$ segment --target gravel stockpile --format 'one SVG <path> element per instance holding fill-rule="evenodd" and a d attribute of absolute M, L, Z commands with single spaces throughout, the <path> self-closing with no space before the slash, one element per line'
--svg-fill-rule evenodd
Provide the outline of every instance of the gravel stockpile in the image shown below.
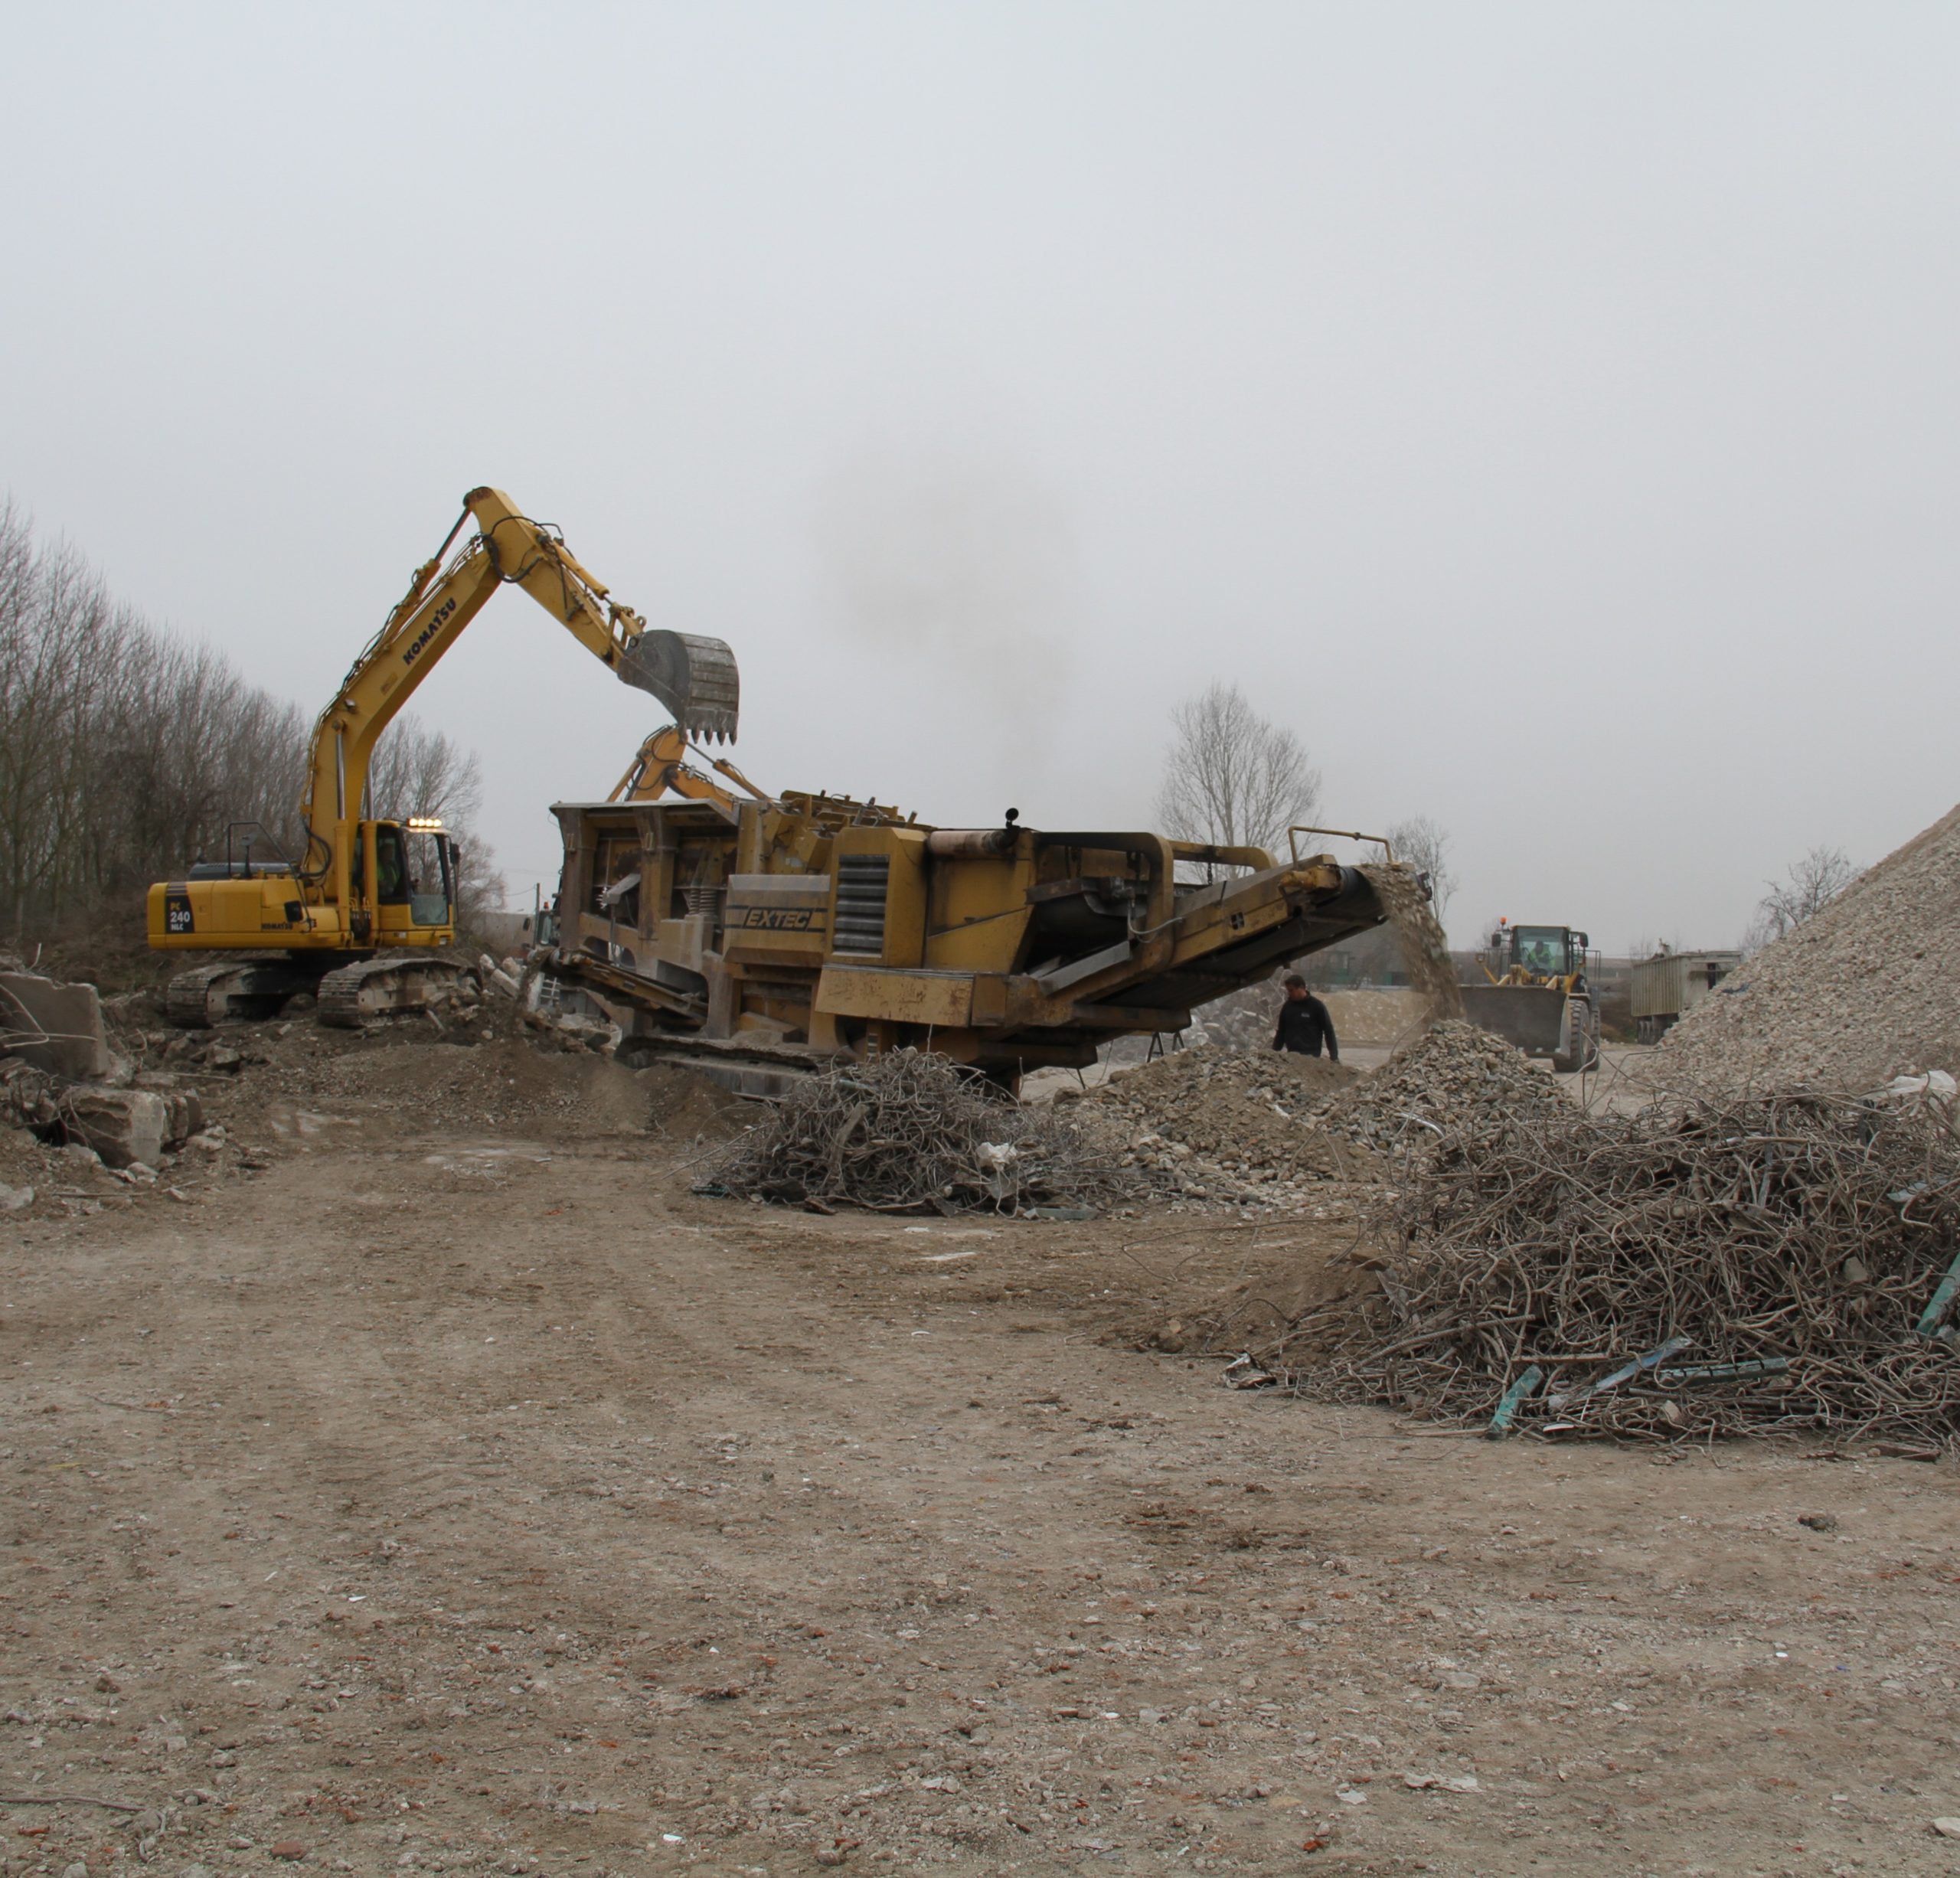
<path fill-rule="evenodd" d="M 1247 986 L 1200 1008 L 1194 1014 L 1200 1040 L 1214 1048 L 1237 1053 L 1250 1053 L 1270 1050 L 1278 1010 L 1285 997 L 1281 972 L 1275 972 L 1265 981 Z"/>
<path fill-rule="evenodd" d="M 1446 1132 L 1478 1139 L 1498 1135 L 1514 1120 L 1569 1115 L 1571 1106 L 1550 1076 L 1534 1067 L 1521 1052 L 1464 1020 L 1438 1022 L 1390 1058 L 1377 1071 L 1319 1104 L 1307 1119 L 1310 1126 L 1378 1151 L 1426 1156 Z"/>
<path fill-rule="evenodd" d="M 1269 1050 L 1255 1056 L 1206 1047 L 1174 1053 L 1139 1069 L 1120 1073 L 1081 1099 L 1125 1142 L 1125 1161 L 1171 1178 L 1178 1190 L 1188 1198 L 1282 1206 L 1292 1205 L 1329 1181 L 1374 1179 L 1380 1173 L 1370 1158 L 1310 1128 L 1303 1119 L 1330 1095 L 1358 1082 L 1357 1072 L 1339 1063 Z"/>
<path fill-rule="evenodd" d="M 1899 1074 L 1936 1068 L 1960 1072 L 1960 809 L 1955 810 L 1866 873 L 1818 914 L 1743 965 L 1671 1031 L 1660 1047 L 1656 1066 L 1664 1080 L 1772 1088 L 1807 1086 L 1857 1092 L 1873 1088 Z"/>
<path fill-rule="evenodd" d="M 1461 1019 L 1435 1024 L 1370 1075 L 1329 1061 L 1270 1051 L 1249 1056 L 1210 1047 L 1183 1051 L 1116 1077 L 1081 1099 L 1119 1131 L 1135 1164 L 1171 1177 L 1186 1197 L 1295 1207 L 1331 1181 L 1378 1182 L 1390 1179 L 1397 1158 L 1428 1159 L 1446 1132 L 1481 1141 L 1500 1137 L 1516 1119 L 1568 1115 L 1571 1108 L 1557 1085 L 1514 1048 Z"/>

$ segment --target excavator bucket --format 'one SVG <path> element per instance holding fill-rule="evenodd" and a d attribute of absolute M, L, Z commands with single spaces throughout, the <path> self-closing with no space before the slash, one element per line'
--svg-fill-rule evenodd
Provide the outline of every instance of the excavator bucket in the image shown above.
<path fill-rule="evenodd" d="M 656 629 L 643 632 L 626 648 L 618 671 L 622 681 L 652 694 L 667 707 L 688 739 L 699 743 L 735 739 L 739 711 L 739 676 L 733 650 L 719 639 Z"/>

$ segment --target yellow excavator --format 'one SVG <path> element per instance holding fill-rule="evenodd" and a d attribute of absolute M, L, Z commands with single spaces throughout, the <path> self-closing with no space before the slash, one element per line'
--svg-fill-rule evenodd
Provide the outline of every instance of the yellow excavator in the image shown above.
<path fill-rule="evenodd" d="M 624 682 L 660 699 L 677 720 L 667 737 L 680 747 L 733 737 L 740 703 L 733 655 L 719 639 L 648 629 L 642 616 L 617 602 L 566 547 L 557 529 L 525 516 L 504 492 L 484 486 L 465 495 L 462 515 L 357 661 L 317 723 L 299 818 L 305 847 L 295 859 L 257 824 L 232 825 L 224 854 L 148 890 L 148 939 L 152 949 L 228 955 L 173 978 L 167 997 L 170 1020 L 191 1027 L 274 1014 L 296 992 L 315 993 L 322 1022 L 351 1026 L 368 1017 L 426 1007 L 455 988 L 468 968 L 441 953 L 455 942 L 457 844 L 433 816 L 376 817 L 367 800 L 371 756 L 383 731 L 500 585 L 521 587 Z"/>
<path fill-rule="evenodd" d="M 649 629 L 571 556 L 556 531 L 523 514 L 502 492 L 472 490 L 455 527 L 422 567 L 318 721 L 300 816 L 305 845 L 294 859 L 255 824 L 230 831 L 224 857 L 149 889 L 149 936 L 155 948 L 221 955 L 172 981 L 168 1014 L 186 1026 L 273 1014 L 298 991 L 315 992 L 320 1019 L 336 1024 L 431 1006 L 456 987 L 468 968 L 443 953 L 456 940 L 456 844 L 431 816 L 379 816 L 368 800 L 371 755 L 384 729 L 501 584 L 521 586 L 622 681 L 660 699 L 675 721 L 646 740 L 607 802 L 554 805 L 565 851 L 555 909 L 556 946 L 534 952 L 539 998 L 587 1004 L 617 1027 L 627 1057 L 684 1056 L 743 1093 L 766 1096 L 838 1057 L 916 1044 L 942 1050 L 1011 1086 L 1027 1068 L 1086 1064 L 1112 1036 L 1183 1029 L 1194 1007 L 1264 978 L 1277 965 L 1382 923 L 1387 911 L 1370 874 L 1295 847 L 1283 862 L 1260 848 L 1214 846 L 1129 831 L 1046 831 L 1024 827 L 1011 808 L 996 828 L 936 828 L 877 802 L 799 790 L 772 796 L 699 746 L 735 737 L 740 700 L 733 654 L 720 640 Z M 1196 864 L 1213 877 L 1192 885 L 1183 876 Z"/>

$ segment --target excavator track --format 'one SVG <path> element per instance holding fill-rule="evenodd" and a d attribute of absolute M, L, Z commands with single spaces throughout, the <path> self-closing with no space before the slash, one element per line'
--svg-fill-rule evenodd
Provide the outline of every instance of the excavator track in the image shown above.
<path fill-rule="evenodd" d="M 168 1022 L 183 1028 L 210 1028 L 227 1021 L 263 1020 L 276 1016 L 292 995 L 315 990 L 321 972 L 318 962 L 280 957 L 253 957 L 205 965 L 178 975 L 169 981 L 165 1000 Z"/>
<path fill-rule="evenodd" d="M 369 1019 L 432 1009 L 461 991 L 477 989 L 477 975 L 461 961 L 425 955 L 366 959 L 332 970 L 319 980 L 316 1017 L 321 1024 L 334 1027 L 359 1028 Z"/>

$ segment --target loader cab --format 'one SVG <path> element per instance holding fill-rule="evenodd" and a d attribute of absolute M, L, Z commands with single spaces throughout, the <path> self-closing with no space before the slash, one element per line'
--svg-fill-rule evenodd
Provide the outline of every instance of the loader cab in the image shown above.
<path fill-rule="evenodd" d="M 1571 978 L 1586 971 L 1589 938 L 1587 933 L 1560 926 L 1514 925 L 1503 921 L 1491 935 L 1486 962 L 1493 978 L 1513 978 L 1513 981 L 1543 981 Z"/>

